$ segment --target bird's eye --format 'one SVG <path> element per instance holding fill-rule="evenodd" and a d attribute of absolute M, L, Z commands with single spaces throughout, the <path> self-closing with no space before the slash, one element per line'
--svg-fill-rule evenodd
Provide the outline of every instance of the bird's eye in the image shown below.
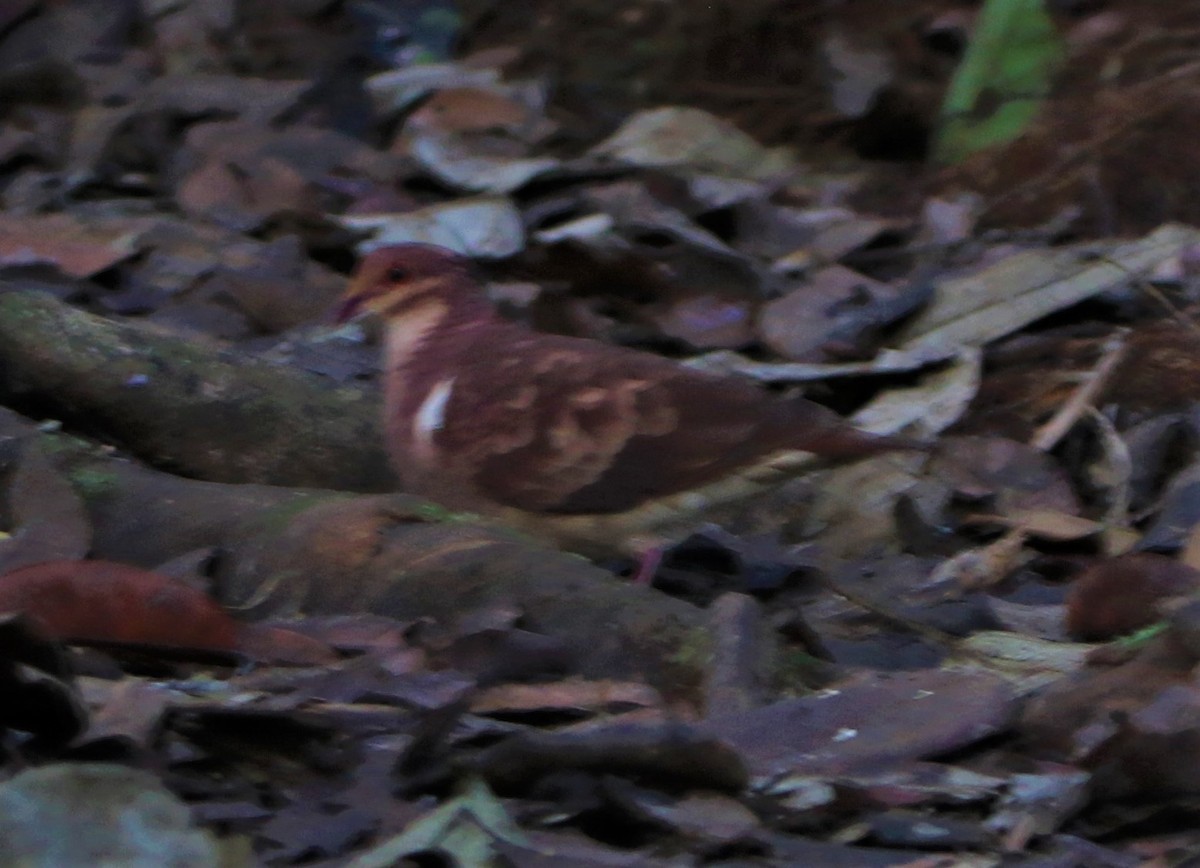
<path fill-rule="evenodd" d="M 393 266 L 388 270 L 387 275 L 388 280 L 392 282 L 402 282 L 409 279 L 410 275 L 409 271 L 403 267 Z"/>

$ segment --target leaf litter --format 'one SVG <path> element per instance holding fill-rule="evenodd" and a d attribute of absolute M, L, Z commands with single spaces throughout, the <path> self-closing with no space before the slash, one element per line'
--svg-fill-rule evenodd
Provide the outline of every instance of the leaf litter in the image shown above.
<path fill-rule="evenodd" d="M 955 70 L 944 44 L 972 38 L 971 22 L 950 6 L 901 23 L 887 3 L 765 13 L 817 66 L 757 46 L 752 10 L 720 22 L 700 3 L 683 41 L 670 20 L 649 37 L 640 11 L 593 29 L 549 11 L 538 27 L 507 31 L 508 11 L 474 22 L 434 1 L 414 40 L 436 19 L 473 36 L 475 53 L 452 60 L 435 38 L 422 64 L 394 36 L 411 23 L 373 4 L 295 4 L 250 12 L 231 4 L 29 3 L 0 12 L 0 88 L 6 95 L 0 162 L 0 788 L 44 820 L 0 836 L 23 864 L 65 864 L 75 847 L 102 847 L 126 864 L 390 864 L 436 858 L 463 865 L 1052 863 L 1175 864 L 1195 854 L 1196 533 L 1196 219 L 1175 175 L 1193 172 L 1194 69 L 1173 60 L 1168 37 L 1181 12 L 1114 3 L 1049 17 L 1070 50 L 1021 137 L 939 169 L 912 142 L 947 141 L 928 76 L 944 88 Z M 886 456 L 802 478 L 736 514 L 709 516 L 665 554 L 653 589 L 630 586 L 600 567 L 390 490 L 378 443 L 375 334 L 323 321 L 357 254 L 410 239 L 447 245 L 474 258 L 506 312 L 539 328 L 624 343 L 811 395 L 873 429 L 936 440 L 933 456 Z M 747 62 L 774 56 L 801 88 L 766 81 Z M 642 99 L 613 88 L 641 63 Z M 309 440 L 315 458 L 286 451 Z"/>

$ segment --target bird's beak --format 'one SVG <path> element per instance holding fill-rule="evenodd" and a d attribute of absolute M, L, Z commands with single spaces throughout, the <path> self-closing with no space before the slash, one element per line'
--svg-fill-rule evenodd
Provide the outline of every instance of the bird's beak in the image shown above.
<path fill-rule="evenodd" d="M 350 279 L 341 298 L 332 312 L 332 318 L 336 324 L 341 325 L 351 320 L 363 312 L 370 294 L 368 292 L 369 287 L 362 274 L 353 274 Z"/>
<path fill-rule="evenodd" d="M 333 313 L 333 319 L 335 323 L 340 325 L 345 323 L 352 319 L 361 312 L 364 300 L 362 295 L 356 292 L 350 291 L 339 303 Z"/>

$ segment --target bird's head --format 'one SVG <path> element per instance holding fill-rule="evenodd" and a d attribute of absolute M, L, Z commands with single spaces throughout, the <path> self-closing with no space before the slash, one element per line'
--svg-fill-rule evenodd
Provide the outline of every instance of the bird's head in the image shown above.
<path fill-rule="evenodd" d="M 464 257 L 446 248 L 427 244 L 409 243 L 380 248 L 368 254 L 360 263 L 349 283 L 336 313 L 337 322 L 344 322 L 361 313 L 372 312 L 388 317 L 398 315 L 425 301 L 443 298 L 449 292 L 465 283 L 470 284 L 469 263 Z"/>

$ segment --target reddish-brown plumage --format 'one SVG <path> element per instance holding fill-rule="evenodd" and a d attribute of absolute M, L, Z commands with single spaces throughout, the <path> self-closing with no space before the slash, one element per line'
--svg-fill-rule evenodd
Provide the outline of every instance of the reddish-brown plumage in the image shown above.
<path fill-rule="evenodd" d="M 485 512 L 568 541 L 596 533 L 637 533 L 643 512 L 661 518 L 672 510 L 655 506 L 672 499 L 696 507 L 715 483 L 729 500 L 727 480 L 755 471 L 782 454 L 803 451 L 841 459 L 912 445 L 898 438 L 877 437 L 851 428 L 833 411 L 805 399 L 777 400 L 749 381 L 697 372 L 655 355 L 581 339 L 537 333 L 497 316 L 470 275 L 468 262 L 450 251 L 427 245 L 408 244 L 380 249 L 364 258 L 347 292 L 342 317 L 370 309 L 386 318 L 385 392 L 388 445 L 406 489 L 455 507 Z M 587 522 L 587 518 L 628 517 L 628 529 L 619 520 Z"/>

